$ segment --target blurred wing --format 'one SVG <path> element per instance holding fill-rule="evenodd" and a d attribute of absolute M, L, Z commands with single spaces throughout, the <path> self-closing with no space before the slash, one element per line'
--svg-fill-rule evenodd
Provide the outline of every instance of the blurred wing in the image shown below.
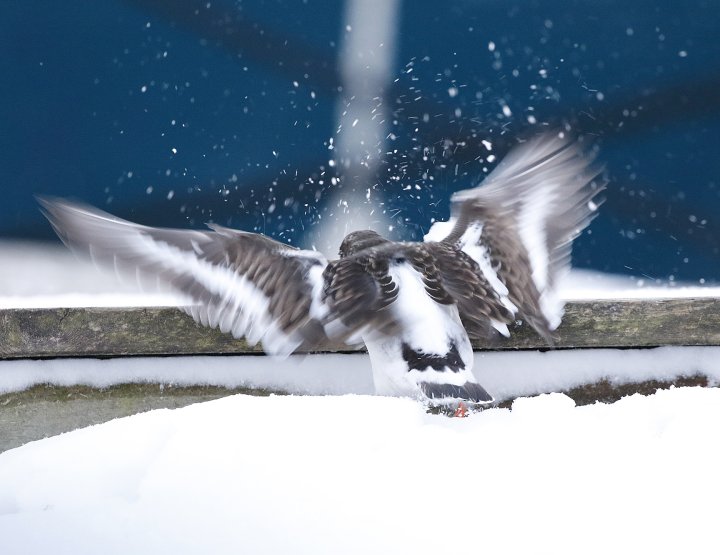
<path fill-rule="evenodd" d="M 323 326 L 333 317 L 323 301 L 323 273 L 328 263 L 320 253 L 295 249 L 258 234 L 242 232 L 216 226 L 213 231 L 174 230 L 147 227 L 119 219 L 94 208 L 61 200 L 44 198 L 39 200 L 45 214 L 61 239 L 73 250 L 90 256 L 96 263 L 113 266 L 121 273 L 133 272 L 140 279 L 149 277 L 190 297 L 195 304 L 185 310 L 199 323 L 231 333 L 237 338 L 244 337 L 252 344 L 262 340 L 264 349 L 271 354 L 289 354 L 300 346 L 309 347 L 328 341 Z"/>
<path fill-rule="evenodd" d="M 457 305 L 460 318 L 465 329 L 471 339 L 488 339 L 495 335 L 495 330 L 505 336 L 509 336 L 507 325 L 514 321 L 513 312 L 503 303 L 503 299 L 479 269 L 476 261 L 466 253 L 447 243 L 425 243 L 425 250 L 429 255 L 429 261 L 422 268 L 415 266 L 425 276 L 427 293 L 434 298 L 438 296 L 437 291 L 441 291 Z"/>
<path fill-rule="evenodd" d="M 439 241 L 454 246 L 472 257 L 505 306 L 532 325 L 548 341 L 552 340 L 551 331 L 559 325 L 563 305 L 554 294 L 558 278 L 569 268 L 571 241 L 589 224 L 597 208 L 593 199 L 604 187 L 604 182 L 596 180 L 602 169 L 594 163 L 594 156 L 584 151 L 578 143 L 558 134 L 544 134 L 516 147 L 477 188 L 461 191 L 452 196 L 452 220 L 434 225 L 426 237 L 426 241 Z"/>
<path fill-rule="evenodd" d="M 328 334 L 335 338 L 340 338 L 349 343 L 358 343 L 363 336 L 370 332 L 388 335 L 396 334 L 400 330 L 401 324 L 396 315 L 389 307 L 397 300 L 399 289 L 390 272 L 390 259 L 384 248 L 380 254 L 374 249 L 368 249 L 352 256 L 329 263 L 324 273 L 326 302 L 332 314 L 336 316 L 327 327 Z"/>

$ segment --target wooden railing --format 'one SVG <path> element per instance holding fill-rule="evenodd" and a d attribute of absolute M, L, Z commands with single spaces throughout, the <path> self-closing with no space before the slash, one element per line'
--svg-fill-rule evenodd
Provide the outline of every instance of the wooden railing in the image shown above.
<path fill-rule="evenodd" d="M 257 354 L 262 352 L 260 346 L 250 347 L 243 341 L 198 325 L 182 311 L 171 307 L 151 307 L 147 308 L 69 308 L 0 310 L 0 359 L 75 357 L 105 357 L 210 354 Z M 697 298 L 692 299 L 620 300 L 579 301 L 567 303 L 562 324 L 556 333 L 557 339 L 552 347 L 521 323 L 515 325 L 510 338 L 474 343 L 477 350 L 504 350 L 560 348 L 626 348 L 671 345 L 720 345 L 720 298 Z M 350 351 L 346 345 L 326 345 L 320 352 Z"/>
<path fill-rule="evenodd" d="M 202 355 L 214 354 L 237 355 L 261 354 L 261 347 L 249 347 L 245 342 L 199 325 L 176 307 L 153 307 L 149 308 L 73 308 L 0 310 L 0 359 L 36 359 L 66 357 L 104 357 Z M 720 298 L 619 300 L 568 302 L 562 324 L 556 333 L 557 339 L 552 348 L 522 323 L 515 324 L 511 338 L 475 343 L 475 349 L 482 350 L 578 349 L 583 348 L 649 348 L 669 345 L 684 346 L 720 346 Z M 210 386 L 164 387 L 160 384 L 128 383 L 101 389 L 79 386 L 37 385 L 25 391 L 0 394 L 0 452 L 43 437 L 155 408 L 174 408 L 239 392 L 261 395 L 268 391 Z M 603 381 L 564 391 L 578 403 L 609 402 L 632 393 L 651 393 L 661 387 L 709 384 L 704 375 L 689 375 L 670 381 L 642 381 L 619 384 Z M 349 351 L 346 345 L 326 345 L 320 352 Z"/>

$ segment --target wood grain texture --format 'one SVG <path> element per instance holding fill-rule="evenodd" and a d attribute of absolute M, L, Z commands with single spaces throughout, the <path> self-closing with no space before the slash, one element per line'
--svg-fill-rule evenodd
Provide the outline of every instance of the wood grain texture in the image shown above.
<path fill-rule="evenodd" d="M 262 352 L 259 346 L 249 347 L 246 342 L 198 325 L 180 310 L 170 307 L 131 308 L 86 308 L 12 309 L 0 310 L 0 359 L 75 357 L 105 357 L 208 354 L 258 354 Z M 698 298 L 694 299 L 613 300 L 572 302 L 566 305 L 566 313 L 562 324 L 556 333 L 557 339 L 553 348 L 620 348 L 671 345 L 720 345 L 720 298 Z M 521 323 L 513 326 L 511 338 L 473 343 L 477 350 L 545 349 L 550 347 L 528 327 Z M 323 352 L 350 351 L 347 346 L 328 345 Z"/>

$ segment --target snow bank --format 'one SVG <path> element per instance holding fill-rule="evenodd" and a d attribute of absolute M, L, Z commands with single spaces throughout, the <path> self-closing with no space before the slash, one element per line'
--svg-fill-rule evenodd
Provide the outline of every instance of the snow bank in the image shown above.
<path fill-rule="evenodd" d="M 684 388 L 658 392 L 650 397 L 632 396 L 613 404 L 578 407 L 561 393 L 516 401 L 512 410 L 491 409 L 462 420 L 429 415 L 416 403 L 402 399 L 363 396 L 258 398 L 234 396 L 173 411 L 154 411 L 40 441 L 0 454 L 0 532 L 4 554 L 42 553 L 73 554 L 214 553 L 430 553 L 499 551 L 505 553 L 713 553 L 717 546 L 716 500 L 720 497 L 720 481 L 715 479 L 720 463 L 720 445 L 713 439 L 720 419 L 720 389 Z"/>

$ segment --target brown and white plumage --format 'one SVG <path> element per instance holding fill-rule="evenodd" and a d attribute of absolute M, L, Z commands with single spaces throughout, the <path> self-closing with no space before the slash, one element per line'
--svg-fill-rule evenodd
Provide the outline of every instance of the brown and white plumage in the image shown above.
<path fill-rule="evenodd" d="M 549 133 L 518 146 L 486 179 L 482 186 L 454 194 L 451 221 L 434 225 L 424 243 L 392 242 L 371 231 L 352 232 L 342 241 L 339 260 L 329 261 L 319 252 L 297 249 L 260 235 L 212 225 L 209 231 L 158 229 L 121 220 L 92 207 L 57 199 L 38 199 L 56 232 L 69 247 L 94 259 L 97 263 L 114 266 L 121 274 L 133 273 L 142 281 L 157 281 L 182 293 L 193 301 L 187 311 L 200 323 L 262 345 L 269 354 L 286 355 L 300 349 L 319 348 L 331 341 L 368 345 L 377 390 L 381 393 L 409 395 L 439 403 L 465 400 L 482 405 L 493 400 L 472 375 L 473 355 L 470 339 L 507 331 L 507 324 L 521 317 L 549 340 L 559 318 L 553 294 L 558 275 L 568 267 L 571 240 L 589 223 L 594 210 L 593 196 L 603 187 L 593 182 L 599 171 L 576 143 Z"/>
<path fill-rule="evenodd" d="M 546 134 L 515 147 L 479 187 L 458 192 L 451 199 L 451 220 L 433 225 L 425 240 L 449 244 L 469 254 L 478 264 L 506 305 L 550 342 L 552 331 L 559 325 L 563 306 L 555 297 L 557 281 L 569 270 L 572 240 L 590 223 L 599 205 L 593 199 L 604 187 L 604 181 L 598 178 L 602 168 L 594 163 L 594 155 L 563 135 Z"/>

